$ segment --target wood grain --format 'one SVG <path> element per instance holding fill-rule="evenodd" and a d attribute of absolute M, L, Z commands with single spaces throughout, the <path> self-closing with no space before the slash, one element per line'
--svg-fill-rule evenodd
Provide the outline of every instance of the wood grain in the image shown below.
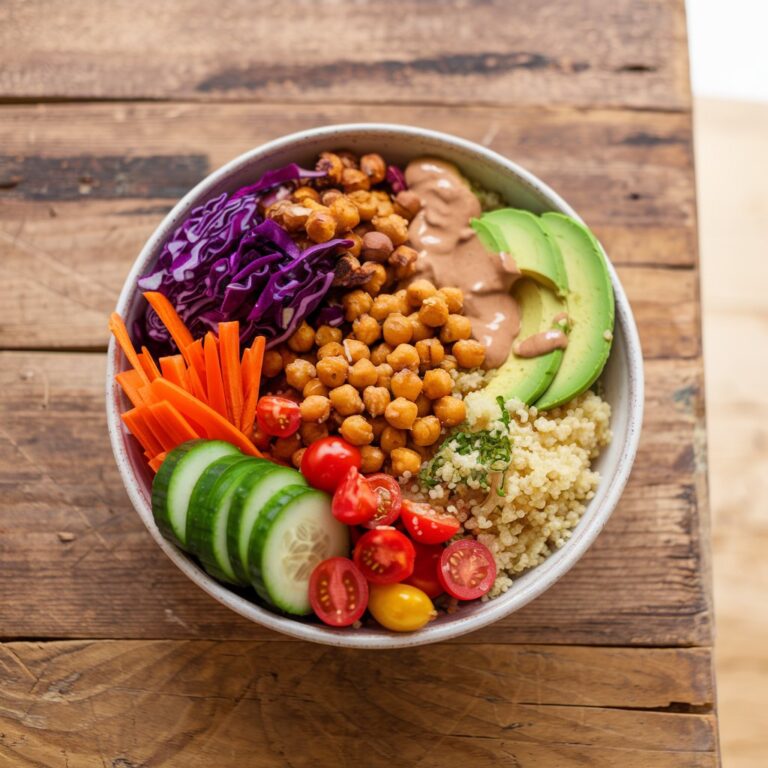
<path fill-rule="evenodd" d="M 5 682 L 0 695 L 0 755 L 16 766 L 60 765 L 129 767 L 148 766 L 240 766 L 246 754 L 249 766 L 391 766 L 393 761 L 410 766 L 577 766 L 645 768 L 715 767 L 716 729 L 707 649 L 637 649 L 486 645 L 461 647 L 443 645 L 392 652 L 356 652 L 283 641 L 279 646 L 255 642 L 94 641 L 44 644 L 16 643 L 0 646 L 0 669 Z"/>
<path fill-rule="evenodd" d="M 161 3 L 122 0 L 111 3 L 109 14 L 94 0 L 24 2 L 13 0 L 0 7 L 0 96 L 9 99 L 236 99 L 303 103 L 342 100 L 352 103 L 408 102 L 466 104 L 472 103 L 598 106 L 603 105 L 687 110 L 690 101 L 685 44 L 685 22 L 683 0 L 648 1 L 613 0 L 608 14 L 604 0 L 553 3 L 521 0 L 512 7 L 500 0 L 475 0 L 447 4 L 438 0 L 347 3 L 340 0 L 298 0 L 290 4 L 243 0 L 231 0 L 211 24 L 210 5 L 201 0 L 177 0 Z"/>
<path fill-rule="evenodd" d="M 3 637 L 208 638 L 280 639 L 221 607 L 191 583 L 161 554 L 128 502 L 111 455 L 106 432 L 103 398 L 104 358 L 95 354 L 1 352 L 0 356 L 0 492 L 3 498 L 3 534 L 0 538 L 0 631 Z M 458 642 L 533 642 L 627 645 L 696 645 L 710 642 L 711 610 L 708 593 L 706 543 L 700 533 L 700 505 L 706 501 L 701 481 L 704 457 L 698 436 L 702 415 L 701 373 L 699 360 L 660 360 L 647 362 L 647 415 L 641 446 L 631 481 L 613 518 L 590 551 L 561 582 L 517 614 Z"/>

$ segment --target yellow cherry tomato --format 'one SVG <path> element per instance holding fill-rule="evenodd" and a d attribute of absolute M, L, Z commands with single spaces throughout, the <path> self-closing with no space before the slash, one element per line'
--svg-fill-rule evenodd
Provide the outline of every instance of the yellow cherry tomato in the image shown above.
<path fill-rule="evenodd" d="M 418 630 L 424 626 L 432 619 L 436 617 L 437 613 L 430 599 L 422 590 L 406 584 L 396 583 L 383 585 L 370 584 L 368 608 L 375 619 L 385 628 L 398 632 L 408 632 Z"/>

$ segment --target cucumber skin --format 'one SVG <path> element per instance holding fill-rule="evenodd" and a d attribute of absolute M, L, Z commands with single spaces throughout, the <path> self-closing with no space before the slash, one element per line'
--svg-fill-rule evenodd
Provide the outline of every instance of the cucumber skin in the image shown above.
<path fill-rule="evenodd" d="M 266 586 L 261 565 L 264 549 L 269 538 L 268 534 L 272 524 L 291 502 L 307 494 L 322 494 L 322 492 L 307 486 L 288 486 L 270 499 L 263 509 L 258 518 L 250 537 L 248 552 L 249 580 L 258 595 L 272 606 L 277 607 L 269 593 Z"/>
<path fill-rule="evenodd" d="M 218 513 L 218 507 L 214 505 L 215 496 L 221 480 L 232 469 L 239 467 L 241 476 L 246 470 L 245 465 L 255 467 L 267 462 L 266 460 L 240 455 L 231 455 L 215 460 L 205 471 L 194 488 L 191 498 L 187 520 L 187 544 L 191 552 L 197 556 L 206 571 L 216 579 L 241 586 L 248 582 L 235 580 L 221 569 L 216 559 L 212 545 L 213 531 Z"/>

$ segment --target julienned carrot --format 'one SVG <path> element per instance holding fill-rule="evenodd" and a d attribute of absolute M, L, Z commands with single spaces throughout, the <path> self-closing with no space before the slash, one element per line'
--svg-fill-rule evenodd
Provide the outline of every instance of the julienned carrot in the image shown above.
<path fill-rule="evenodd" d="M 247 398 L 247 393 L 250 387 L 250 377 L 252 372 L 251 365 L 251 348 L 247 347 L 242 353 L 241 362 L 241 380 L 244 402 Z"/>
<path fill-rule="evenodd" d="M 205 335 L 204 348 L 207 392 L 209 406 L 224 418 L 228 418 L 227 404 L 219 359 L 219 353 L 215 335 L 210 331 Z"/>
<path fill-rule="evenodd" d="M 193 338 L 191 334 L 168 299 L 162 293 L 150 291 L 142 294 L 163 323 L 179 349 L 183 353 L 186 347 L 193 343 Z"/>
<path fill-rule="evenodd" d="M 120 316 L 116 313 L 111 313 L 109 323 L 109 328 L 130 364 L 139 374 L 144 382 L 148 384 L 149 379 L 134 348 L 124 322 Z"/>
<path fill-rule="evenodd" d="M 163 377 L 183 388 L 189 390 L 189 385 L 187 379 L 187 369 L 181 354 L 169 356 L 159 358 L 160 366 Z"/>
<path fill-rule="evenodd" d="M 239 321 L 232 321 L 219 323 L 219 347 L 222 375 L 227 405 L 228 416 L 231 423 L 238 428 L 240 427 L 243 408 L 243 401 L 242 378 L 240 367 L 239 334 Z"/>
<path fill-rule="evenodd" d="M 161 450 L 168 451 L 172 450 L 177 444 L 167 429 L 164 423 L 155 412 L 151 410 L 151 406 L 143 406 L 139 411 L 140 416 L 157 439 L 161 446 Z M 155 381 L 160 381 L 163 379 L 158 379 Z"/>
<path fill-rule="evenodd" d="M 205 367 L 205 360 L 202 337 L 186 347 L 184 351 L 184 356 L 188 363 L 190 380 L 193 386 L 193 391 L 203 402 L 207 402 L 206 372 Z M 199 390 L 199 394 L 195 393 L 195 389 Z"/>
<path fill-rule="evenodd" d="M 147 348 L 142 345 L 142 351 L 138 356 L 149 379 L 151 381 L 159 377 L 161 373 Z"/>
<path fill-rule="evenodd" d="M 240 425 L 242 432 L 248 436 L 252 434 L 255 418 L 256 406 L 258 398 L 263 360 L 264 356 L 266 339 L 262 336 L 257 336 L 248 351 L 250 354 L 247 362 L 249 371 L 245 377 L 248 382 L 248 386 L 245 392 L 245 401 Z M 244 366 L 245 364 L 245 353 L 244 355 Z"/>
<path fill-rule="evenodd" d="M 165 459 L 167 455 L 167 452 L 161 452 L 155 456 L 149 462 L 149 466 L 156 474 Z"/>
<path fill-rule="evenodd" d="M 175 447 L 187 441 L 199 438 L 200 436 L 190 425 L 188 421 L 182 416 L 174 406 L 167 401 L 164 400 L 150 406 L 149 409 L 153 416 L 160 422 L 173 443 Z"/>
<path fill-rule="evenodd" d="M 140 389 L 146 385 L 138 372 L 134 369 L 130 369 L 115 375 L 115 378 L 125 394 L 131 402 L 133 406 L 139 406 L 143 404 L 143 400 L 140 393 Z"/>
<path fill-rule="evenodd" d="M 261 455 L 250 440 L 245 437 L 242 432 L 210 407 L 179 387 L 162 378 L 153 381 L 150 386 L 158 401 L 167 400 L 190 422 L 199 426 L 204 432 L 206 437 L 213 439 L 219 439 L 230 442 L 246 454 L 259 457 Z"/>
<path fill-rule="evenodd" d="M 142 416 L 140 407 L 138 407 L 122 413 L 121 418 L 128 429 L 136 438 L 148 454 L 154 456 L 164 449 L 160 443 L 146 424 Z"/>

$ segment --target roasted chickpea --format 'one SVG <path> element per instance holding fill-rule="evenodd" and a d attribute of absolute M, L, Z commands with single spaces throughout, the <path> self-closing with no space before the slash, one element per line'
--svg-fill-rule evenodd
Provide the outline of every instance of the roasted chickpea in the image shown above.
<path fill-rule="evenodd" d="M 315 343 L 315 332 L 304 320 L 288 340 L 288 345 L 290 349 L 296 352 L 301 353 L 307 352 L 312 349 Z"/>
<path fill-rule="evenodd" d="M 370 346 L 381 337 L 381 328 L 378 322 L 368 314 L 364 314 L 353 320 L 353 332 L 356 339 Z"/>
<path fill-rule="evenodd" d="M 262 370 L 263 374 L 268 378 L 273 378 L 283 371 L 283 364 L 282 357 L 279 351 L 272 349 L 265 352 L 263 361 Z"/>
<path fill-rule="evenodd" d="M 421 418 L 417 418 L 411 429 L 411 436 L 414 443 L 418 446 L 428 446 L 434 444 L 440 436 L 441 426 L 439 419 L 435 415 L 431 415 Z"/>
<path fill-rule="evenodd" d="M 375 190 L 371 192 L 377 202 L 377 217 L 386 217 L 395 213 L 392 200 L 387 192 L 383 190 Z"/>
<path fill-rule="evenodd" d="M 415 273 L 418 256 L 418 252 L 414 249 L 405 245 L 400 245 L 393 251 L 389 257 L 388 262 L 394 269 L 394 275 L 397 280 L 401 281 L 410 277 Z"/>
<path fill-rule="evenodd" d="M 398 311 L 405 316 L 409 315 L 413 309 L 408 299 L 407 293 L 406 289 L 400 289 L 393 293 L 394 296 L 398 303 Z"/>
<path fill-rule="evenodd" d="M 324 423 L 330 415 L 331 404 L 331 400 L 327 397 L 319 395 L 311 395 L 303 400 L 299 405 L 303 422 Z"/>
<path fill-rule="evenodd" d="M 390 364 L 394 371 L 398 371 L 409 368 L 415 371 L 419 368 L 419 356 L 414 346 L 407 344 L 400 344 L 386 357 L 386 362 Z"/>
<path fill-rule="evenodd" d="M 485 360 L 486 350 L 484 346 L 478 341 L 470 339 L 456 341 L 452 348 L 452 352 L 456 359 L 458 365 L 464 368 L 473 368 L 481 366 Z"/>
<path fill-rule="evenodd" d="M 344 238 L 351 241 L 352 245 L 347 248 L 347 253 L 357 258 L 361 258 L 362 246 L 362 237 L 355 232 L 344 232 Z"/>
<path fill-rule="evenodd" d="M 326 423 L 307 422 L 303 422 L 299 429 L 299 433 L 301 436 L 303 443 L 308 446 L 309 445 L 317 440 L 327 437 L 329 433 L 328 427 Z"/>
<path fill-rule="evenodd" d="M 344 349 L 341 343 L 336 341 L 331 341 L 322 345 L 317 351 L 317 356 L 318 360 L 328 357 L 344 356 Z"/>
<path fill-rule="evenodd" d="M 423 324 L 419 318 L 418 312 L 414 312 L 407 316 L 413 329 L 412 340 L 415 343 L 422 340 L 432 338 L 435 332 L 434 329 Z"/>
<path fill-rule="evenodd" d="M 366 387 L 363 393 L 363 401 L 368 412 L 374 417 L 383 415 L 387 407 L 391 401 L 390 391 L 384 387 L 371 385 Z"/>
<path fill-rule="evenodd" d="M 345 168 L 353 168 L 357 169 L 359 167 L 358 160 L 357 156 L 352 152 L 348 150 L 337 150 L 336 153 L 339 157 L 341 159 L 342 163 Z"/>
<path fill-rule="evenodd" d="M 377 231 L 388 236 L 395 247 L 404 244 L 408 238 L 408 221 L 404 218 L 394 213 L 383 217 L 380 213 L 372 219 L 372 224 Z"/>
<path fill-rule="evenodd" d="M 388 424 L 383 416 L 370 418 L 370 422 L 372 426 L 374 436 L 374 440 L 378 441 L 379 440 L 384 429 L 388 427 Z"/>
<path fill-rule="evenodd" d="M 437 327 L 442 325 L 447 321 L 449 314 L 446 302 L 440 297 L 435 295 L 424 299 L 419 310 L 419 319 L 426 325 L 433 327 Z"/>
<path fill-rule="evenodd" d="M 362 221 L 370 221 L 377 212 L 377 203 L 376 198 L 372 197 L 371 193 L 365 190 L 357 190 L 349 193 L 348 197 L 358 209 L 359 216 Z"/>
<path fill-rule="evenodd" d="M 303 386 L 302 395 L 305 398 L 315 395 L 327 396 L 329 389 L 317 378 L 312 378 Z"/>
<path fill-rule="evenodd" d="M 383 158 L 379 154 L 374 153 L 363 155 L 360 159 L 360 170 L 364 172 L 370 181 L 371 185 L 375 185 L 385 180 L 386 174 L 386 164 Z"/>
<path fill-rule="evenodd" d="M 300 469 L 302 459 L 306 448 L 302 447 L 293 453 L 291 457 L 291 461 L 293 465 L 296 469 Z"/>
<path fill-rule="evenodd" d="M 391 313 L 400 311 L 400 301 L 393 294 L 379 294 L 375 298 L 371 307 L 369 313 L 373 318 L 380 322 L 384 321 Z"/>
<path fill-rule="evenodd" d="M 302 186 L 295 190 L 292 195 L 293 200 L 300 202 L 307 200 L 311 200 L 315 202 L 320 202 L 320 193 L 315 189 L 308 186 Z"/>
<path fill-rule="evenodd" d="M 376 366 L 377 375 L 376 386 L 390 388 L 391 384 L 391 380 L 394 372 L 391 366 L 385 362 Z"/>
<path fill-rule="evenodd" d="M 413 333 L 413 329 L 411 324 L 407 317 L 400 313 L 396 312 L 391 314 L 384 320 L 382 328 L 384 340 L 391 345 L 396 346 L 399 344 L 410 342 Z"/>
<path fill-rule="evenodd" d="M 366 174 L 359 170 L 354 168 L 344 168 L 341 181 L 346 194 L 358 190 L 368 190 L 370 187 L 370 181 Z"/>
<path fill-rule="evenodd" d="M 336 233 L 336 220 L 329 212 L 317 211 L 313 211 L 309 216 L 306 223 L 306 232 L 310 239 L 316 243 L 326 242 L 334 237 Z"/>
<path fill-rule="evenodd" d="M 364 291 L 358 289 L 345 294 L 342 299 L 342 303 L 345 313 L 345 318 L 349 323 L 361 315 L 367 313 L 372 309 L 373 301 L 372 297 Z"/>
<path fill-rule="evenodd" d="M 331 189 L 324 191 L 321 196 L 321 201 L 324 206 L 330 208 L 331 204 L 339 198 L 343 196 L 342 191 L 336 188 L 331 188 Z"/>
<path fill-rule="evenodd" d="M 347 361 L 351 364 L 353 364 L 362 359 L 370 359 L 371 353 L 369 347 L 359 340 L 348 338 L 342 343 Z"/>
<path fill-rule="evenodd" d="M 272 446 L 271 453 L 277 458 L 289 460 L 295 452 L 303 447 L 300 436 L 297 432 L 289 437 L 276 439 Z"/>
<path fill-rule="evenodd" d="M 345 384 L 341 386 L 331 390 L 329 394 L 330 401 L 335 411 L 343 416 L 347 416 L 362 413 L 364 409 L 363 401 L 355 388 L 349 384 Z"/>
<path fill-rule="evenodd" d="M 370 444 L 373 440 L 373 430 L 371 425 L 363 416 L 357 415 L 353 415 L 345 418 L 340 427 L 340 433 L 346 441 L 356 446 L 361 446 Z"/>
<path fill-rule="evenodd" d="M 365 474 L 371 474 L 379 471 L 383 465 L 385 456 L 382 450 L 377 447 L 369 445 L 360 446 L 361 462 L 360 471 Z"/>
<path fill-rule="evenodd" d="M 453 380 L 448 372 L 440 368 L 426 371 L 423 382 L 423 392 L 430 400 L 436 400 L 445 396 L 450 395 L 453 389 Z"/>
<path fill-rule="evenodd" d="M 401 476 L 407 473 L 414 475 L 418 473 L 420 469 L 422 461 L 421 456 L 415 451 L 409 448 L 400 447 L 392 450 L 390 457 L 393 476 Z"/>
<path fill-rule="evenodd" d="M 371 352 L 371 362 L 378 366 L 387 362 L 387 357 L 393 350 L 390 345 L 384 342 L 377 345 Z"/>
<path fill-rule="evenodd" d="M 339 356 L 324 357 L 318 361 L 316 366 L 317 376 L 323 384 L 332 389 L 342 385 L 346 382 L 349 366 L 346 358 Z"/>
<path fill-rule="evenodd" d="M 415 307 L 420 307 L 424 300 L 435 295 L 437 290 L 433 283 L 425 279 L 417 279 L 409 284 L 406 290 L 407 292 L 409 303 Z"/>
<path fill-rule="evenodd" d="M 316 370 L 313 364 L 305 360 L 299 358 L 285 368 L 286 380 L 289 385 L 302 392 L 309 381 L 316 379 Z"/>
<path fill-rule="evenodd" d="M 382 264 L 375 262 L 365 262 L 361 267 L 361 271 L 365 274 L 371 275 L 362 285 L 363 289 L 372 296 L 376 297 L 387 282 L 389 278 L 386 268 Z"/>
<path fill-rule="evenodd" d="M 406 432 L 387 424 L 382 431 L 379 440 L 382 451 L 387 454 L 396 449 L 404 447 L 407 442 Z"/>
<path fill-rule="evenodd" d="M 348 383 L 361 390 L 376 383 L 377 377 L 377 367 L 372 364 L 369 359 L 361 358 L 350 368 L 348 375 Z"/>
<path fill-rule="evenodd" d="M 447 354 L 442 361 L 439 366 L 442 369 L 448 371 L 456 370 L 458 366 L 457 362 L 456 357 L 451 354 Z"/>
<path fill-rule="evenodd" d="M 395 212 L 408 220 L 412 220 L 422 207 L 421 202 L 417 194 L 411 190 L 401 190 L 395 197 L 394 206 Z"/>
<path fill-rule="evenodd" d="M 432 413 L 432 401 L 422 392 L 416 400 L 418 417 L 424 417 Z"/>
<path fill-rule="evenodd" d="M 316 170 L 324 172 L 327 177 L 322 181 L 327 181 L 337 184 L 341 182 L 344 166 L 341 159 L 337 154 L 329 152 L 322 152 L 316 164 Z"/>
<path fill-rule="evenodd" d="M 420 359 L 420 366 L 422 370 L 428 370 L 436 367 L 444 360 L 445 352 L 442 344 L 438 339 L 432 338 L 417 341 L 415 347 Z"/>
<path fill-rule="evenodd" d="M 386 262 L 393 252 L 394 248 L 392 241 L 386 234 L 376 231 L 367 232 L 363 237 L 362 255 L 365 260 L 380 262 Z"/>
<path fill-rule="evenodd" d="M 436 293 L 443 298 L 447 305 L 450 313 L 454 314 L 462 312 L 464 298 L 462 290 L 456 287 L 443 287 Z"/>
<path fill-rule="evenodd" d="M 285 347 L 280 349 L 280 353 L 282 358 L 283 368 L 287 367 L 291 363 L 295 361 L 298 357 L 297 353 Z"/>
<path fill-rule="evenodd" d="M 341 342 L 343 336 L 340 328 L 334 327 L 327 325 L 320 325 L 315 333 L 315 344 L 319 347 L 331 342 Z"/>
<path fill-rule="evenodd" d="M 472 332 L 471 321 L 467 317 L 457 314 L 450 314 L 440 332 L 440 340 L 446 343 L 450 343 L 470 338 Z"/>
<path fill-rule="evenodd" d="M 281 208 L 278 216 L 272 217 L 290 232 L 297 232 L 304 228 L 313 209 L 309 206 L 298 203 L 291 203 Z"/>
<path fill-rule="evenodd" d="M 342 195 L 332 202 L 330 206 L 330 212 L 337 222 L 337 227 L 336 232 L 339 234 L 349 231 L 359 224 L 360 218 L 357 208 L 351 200 L 346 196 Z"/>
<path fill-rule="evenodd" d="M 389 424 L 394 427 L 400 429 L 410 429 L 417 417 L 417 407 L 415 403 L 403 397 L 397 397 L 395 400 L 391 401 L 385 410 L 385 417 Z"/>
<path fill-rule="evenodd" d="M 410 370 L 405 369 L 393 374 L 391 381 L 391 389 L 393 394 L 398 398 L 404 398 L 415 402 L 422 390 L 423 383 L 417 374 Z"/>
<path fill-rule="evenodd" d="M 466 407 L 464 402 L 457 398 L 450 396 L 444 396 L 434 401 L 433 406 L 434 412 L 442 425 L 449 427 L 455 426 L 461 423 L 466 417 Z"/>

